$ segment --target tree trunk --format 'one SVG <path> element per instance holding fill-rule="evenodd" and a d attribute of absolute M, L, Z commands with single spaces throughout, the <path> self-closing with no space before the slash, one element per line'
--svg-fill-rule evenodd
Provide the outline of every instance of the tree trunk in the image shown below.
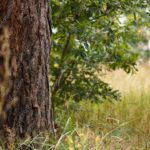
<path fill-rule="evenodd" d="M 50 21 L 50 12 L 48 0 L 0 0 L 0 14 L 4 20 L 0 25 L 0 29 L 7 25 L 9 27 L 10 35 L 10 39 L 11 61 L 11 84 L 10 91 L 4 105 L 4 111 L 6 115 L 5 123 L 9 128 L 13 129 L 16 135 L 20 137 L 24 137 L 27 135 L 33 136 L 40 131 L 47 129 L 52 130 L 51 100 L 50 97 L 49 81 L 48 76 L 49 72 L 48 70 L 49 66 L 48 66 L 50 46 L 50 36 L 51 32 Z"/>

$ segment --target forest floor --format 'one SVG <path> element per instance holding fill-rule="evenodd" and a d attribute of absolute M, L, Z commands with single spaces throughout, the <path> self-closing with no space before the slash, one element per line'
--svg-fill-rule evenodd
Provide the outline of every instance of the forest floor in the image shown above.
<path fill-rule="evenodd" d="M 51 149 L 64 150 L 146 150 L 150 150 L 150 65 L 138 66 L 139 71 L 132 75 L 124 72 L 120 70 L 115 71 L 107 74 L 104 80 L 111 84 L 112 87 L 121 91 L 122 95 L 121 101 L 117 101 L 112 103 L 106 102 L 99 104 L 92 103 L 88 101 L 83 101 L 76 103 L 72 101 L 68 101 L 64 107 L 63 110 L 58 108 L 57 112 L 56 121 L 62 128 L 57 130 L 57 135 L 56 139 L 49 138 L 49 135 L 45 136 L 41 145 L 41 150 Z M 31 144 L 42 139 L 42 135 L 38 135 L 33 141 L 28 140 L 27 139 L 25 143 Z"/>

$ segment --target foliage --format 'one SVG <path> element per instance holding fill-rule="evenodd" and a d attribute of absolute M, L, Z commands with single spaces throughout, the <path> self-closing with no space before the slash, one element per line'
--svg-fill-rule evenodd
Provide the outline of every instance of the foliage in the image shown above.
<path fill-rule="evenodd" d="M 149 4 L 149 8 L 146 9 L 146 13 L 142 11 L 140 11 L 140 17 L 141 15 L 140 21 L 138 21 L 137 31 L 139 35 L 142 38 L 139 38 L 138 43 L 138 45 L 134 45 L 134 50 L 135 48 L 137 52 L 138 51 L 140 55 L 140 61 L 145 62 L 149 60 L 150 58 L 150 48 L 149 44 L 150 40 L 150 22 L 149 24 L 150 20 L 150 2 Z"/>
<path fill-rule="evenodd" d="M 104 70 L 114 70 L 120 68 L 124 69 L 128 73 L 136 70 L 136 61 L 138 57 L 137 53 L 131 49 L 134 47 L 141 38 L 137 32 L 137 27 L 141 25 L 141 19 L 139 14 L 144 11 L 145 7 L 147 7 L 147 1 L 143 0 L 101 0 L 103 1 L 95 0 L 53 0 L 52 3 L 53 17 L 52 15 L 53 25 L 53 47 L 51 53 L 51 59 L 50 63 L 51 73 L 52 97 L 54 101 L 60 103 L 64 102 L 64 100 L 72 98 L 77 101 L 85 99 L 89 99 L 93 101 L 100 102 L 104 100 L 110 100 L 117 99 L 119 95 L 118 91 L 113 90 L 110 86 L 102 81 L 95 73 L 99 70 L 100 72 Z"/>

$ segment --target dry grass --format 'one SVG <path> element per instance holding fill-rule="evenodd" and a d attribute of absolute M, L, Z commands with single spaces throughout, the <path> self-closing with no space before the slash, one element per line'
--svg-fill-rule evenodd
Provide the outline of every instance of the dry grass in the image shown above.
<path fill-rule="evenodd" d="M 130 93 L 134 92 L 134 93 L 138 94 L 138 95 L 143 93 L 144 92 L 148 93 L 150 89 L 150 66 L 146 64 L 142 66 L 139 66 L 138 68 L 138 72 L 137 72 L 134 74 L 127 74 L 123 71 L 121 70 L 117 70 L 113 72 L 108 73 L 104 79 L 105 81 L 109 83 L 116 89 L 120 90 L 124 95 Z"/>

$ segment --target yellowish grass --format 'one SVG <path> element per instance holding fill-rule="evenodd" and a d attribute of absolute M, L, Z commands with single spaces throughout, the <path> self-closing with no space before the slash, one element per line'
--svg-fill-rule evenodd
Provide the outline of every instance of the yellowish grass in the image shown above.
<path fill-rule="evenodd" d="M 128 74 L 121 70 L 115 70 L 117 71 L 107 73 L 107 74 L 104 79 L 104 80 L 112 85 L 112 87 L 119 90 L 125 95 L 127 93 L 135 92 L 137 96 L 138 93 L 138 95 L 144 92 L 149 92 L 150 90 L 150 66 L 146 65 L 143 66 L 139 66 L 138 68 L 138 72 L 137 72 L 134 74 Z"/>

